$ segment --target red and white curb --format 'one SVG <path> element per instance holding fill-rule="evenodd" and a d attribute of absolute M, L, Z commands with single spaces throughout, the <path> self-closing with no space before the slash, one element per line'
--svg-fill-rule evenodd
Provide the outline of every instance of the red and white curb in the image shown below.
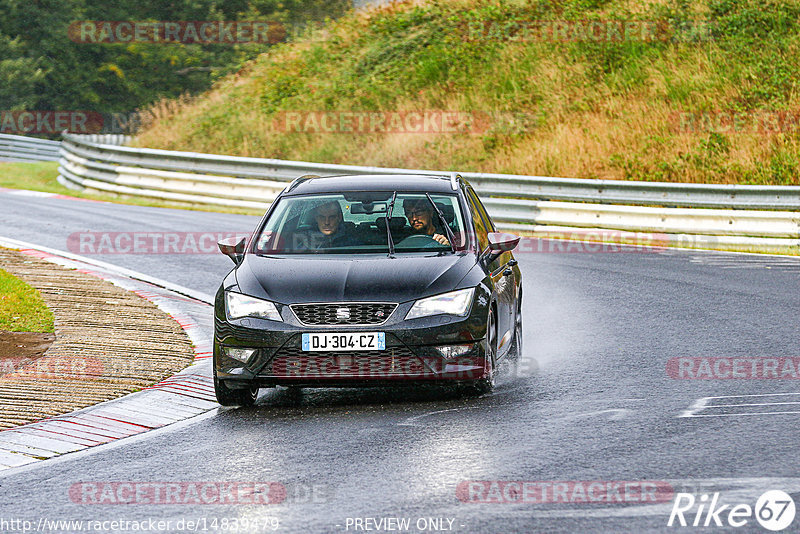
<path fill-rule="evenodd" d="M 200 415 L 219 406 L 215 399 L 211 367 L 212 339 L 210 296 L 164 282 L 160 280 L 101 262 L 7 238 L 0 237 L 0 246 L 16 249 L 23 253 L 95 276 L 131 291 L 152 302 L 178 322 L 194 345 L 195 359 L 193 363 L 178 373 L 140 391 L 73 412 L 5 430 L 0 431 L 0 471 L 33 463 L 64 454 L 89 448 L 139 434 Z"/>

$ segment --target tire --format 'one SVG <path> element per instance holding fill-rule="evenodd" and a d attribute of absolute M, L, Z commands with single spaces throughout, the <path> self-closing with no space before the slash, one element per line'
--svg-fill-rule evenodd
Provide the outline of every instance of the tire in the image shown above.
<path fill-rule="evenodd" d="M 488 376 L 473 381 L 467 388 L 467 393 L 476 396 L 491 392 L 494 387 L 495 381 L 495 361 L 497 349 L 497 337 L 496 324 L 494 316 L 494 312 L 490 310 L 487 322 L 487 339 L 488 351 L 486 358 L 489 367 L 488 372 Z"/>
<path fill-rule="evenodd" d="M 237 406 L 246 407 L 253 406 L 257 397 L 259 388 L 255 385 L 242 389 L 232 389 L 227 387 L 223 381 L 218 379 L 217 374 L 215 369 L 213 374 L 215 393 L 218 403 L 223 406 Z"/>
<path fill-rule="evenodd" d="M 522 305 L 522 297 L 521 294 L 518 300 L 515 321 L 515 329 L 512 349 L 510 351 L 510 360 L 513 364 L 517 362 L 523 357 L 523 328 Z"/>

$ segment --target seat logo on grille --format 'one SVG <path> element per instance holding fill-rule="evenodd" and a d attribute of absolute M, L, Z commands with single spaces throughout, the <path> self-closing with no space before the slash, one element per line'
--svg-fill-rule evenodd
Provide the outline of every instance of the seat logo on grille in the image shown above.
<path fill-rule="evenodd" d="M 336 319 L 339 320 L 346 320 L 350 319 L 350 312 L 349 308 L 345 307 L 341 307 L 336 309 Z"/>

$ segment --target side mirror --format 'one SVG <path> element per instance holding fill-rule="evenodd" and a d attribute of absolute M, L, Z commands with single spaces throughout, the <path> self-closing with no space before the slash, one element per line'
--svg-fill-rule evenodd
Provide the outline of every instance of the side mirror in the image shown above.
<path fill-rule="evenodd" d="M 488 245 L 489 252 L 486 257 L 487 261 L 490 263 L 499 257 L 504 252 L 510 251 L 516 248 L 521 238 L 518 236 L 511 234 L 497 232 L 493 232 L 488 234 L 489 247 Z"/>
<path fill-rule="evenodd" d="M 237 241 L 237 237 L 229 237 L 218 242 L 218 246 L 221 252 L 230 258 L 237 266 L 243 261 L 246 244 L 246 238 L 242 237 Z"/>

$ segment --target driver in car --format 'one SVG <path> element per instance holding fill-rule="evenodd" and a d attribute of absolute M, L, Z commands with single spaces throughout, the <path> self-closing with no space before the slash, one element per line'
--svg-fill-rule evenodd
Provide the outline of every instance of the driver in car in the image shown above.
<path fill-rule="evenodd" d="M 430 203 L 427 199 L 421 198 L 404 199 L 403 208 L 410 227 L 409 237 L 416 235 L 425 235 L 444 246 L 450 246 L 450 243 L 446 236 L 437 227 L 435 223 L 438 217 Z"/>

